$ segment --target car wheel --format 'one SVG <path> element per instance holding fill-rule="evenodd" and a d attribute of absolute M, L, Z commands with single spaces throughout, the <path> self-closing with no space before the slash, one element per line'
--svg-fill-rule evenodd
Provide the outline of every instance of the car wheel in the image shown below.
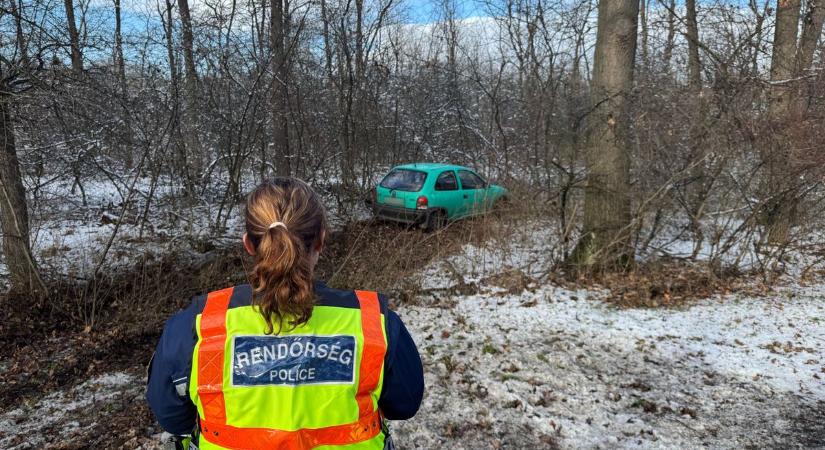
<path fill-rule="evenodd" d="M 442 228 L 447 224 L 446 216 L 444 212 L 440 210 L 436 210 L 429 214 L 427 218 L 425 226 L 425 230 L 429 232 L 435 231 Z"/>

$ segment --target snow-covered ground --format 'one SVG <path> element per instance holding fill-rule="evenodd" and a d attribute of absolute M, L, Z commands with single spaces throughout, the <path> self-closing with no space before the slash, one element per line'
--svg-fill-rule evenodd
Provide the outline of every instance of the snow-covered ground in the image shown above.
<path fill-rule="evenodd" d="M 593 289 L 570 290 L 536 281 L 547 269 L 553 247 L 547 224 L 536 223 L 487 246 L 465 245 L 463 253 L 435 262 L 423 272 L 432 294 L 398 310 L 418 342 L 424 360 L 428 390 L 421 412 L 415 419 L 393 427 L 404 448 L 549 448 L 552 441 L 563 448 L 825 448 L 825 425 L 820 420 L 825 410 L 825 284 L 804 285 L 792 282 L 764 298 L 729 295 L 707 299 L 680 309 L 618 309 L 603 301 L 608 293 Z M 456 295 L 458 284 L 474 284 L 470 295 Z"/>
<path fill-rule="evenodd" d="M 229 205 L 221 204 L 222 191 L 211 194 L 212 200 L 201 200 L 191 205 L 181 205 L 182 194 L 172 187 L 170 182 L 161 180 L 154 189 L 148 213 L 144 210 L 152 188 L 150 178 L 140 178 L 136 181 L 129 208 L 123 211 L 124 198 L 128 197 L 130 178 L 116 183 L 103 178 L 84 181 L 85 205 L 78 187 L 73 190 L 71 180 L 57 179 L 40 187 L 35 196 L 29 188 L 29 206 L 32 210 L 30 239 L 33 253 L 42 272 L 70 278 L 87 278 L 103 260 L 101 270 L 106 273 L 132 269 L 140 261 L 154 259 L 177 252 L 196 251 L 205 244 L 211 247 L 221 247 L 232 241 L 238 242 L 243 230 L 243 204 L 233 204 L 223 229 L 216 232 L 215 225 L 219 212 L 226 217 Z M 319 192 L 328 208 L 328 215 L 333 226 L 339 226 L 343 218 L 338 214 L 338 205 L 328 187 L 335 179 L 326 179 Z M 0 293 L 6 289 L 7 266 L 0 252 Z M 362 219 L 369 217 L 359 202 L 353 210 L 346 212 Z M 256 186 L 249 184 L 242 186 L 243 192 L 250 192 Z M 255 177 L 244 177 L 248 182 Z"/>
<path fill-rule="evenodd" d="M 517 230 L 502 230 L 499 238 L 482 245 L 465 245 L 460 253 L 437 260 L 411 278 L 421 282 L 423 294 L 396 308 L 417 341 L 424 362 L 427 391 L 420 413 L 412 420 L 391 424 L 395 439 L 400 449 L 435 449 L 622 448 L 676 449 L 697 448 L 825 448 L 825 314 L 825 282 L 806 284 L 790 281 L 764 298 L 733 294 L 701 300 L 678 309 L 619 309 L 604 301 L 609 293 L 598 289 L 567 289 L 544 281 L 555 253 L 552 223 L 536 221 Z M 22 448 L 39 443 L 37 433 L 67 430 L 68 436 L 117 404 L 142 401 L 143 377 L 116 373 L 100 376 L 66 390 L 49 394 L 37 402 L 0 413 L 0 448 Z M 145 437 L 131 436 L 132 447 L 154 448 L 156 439 L 148 429 Z M 93 415 L 77 421 L 75 413 L 93 408 Z"/>
<path fill-rule="evenodd" d="M 48 448 L 48 443 L 53 445 L 57 442 L 72 442 L 75 436 L 82 433 L 82 428 L 93 426 L 95 419 L 125 408 L 137 401 L 143 401 L 143 389 L 138 377 L 121 371 L 97 376 L 65 391 L 58 391 L 48 394 L 33 404 L 22 404 L 15 408 L 0 414 L 0 449 L 17 450 L 36 448 Z M 113 437 L 118 434 L 114 432 Z"/>
<path fill-rule="evenodd" d="M 218 202 L 181 206 L 172 199 L 173 190 L 162 182 L 155 188 L 148 214 L 144 210 L 151 188 L 151 179 L 140 178 L 136 181 L 129 208 L 123 211 L 124 198 L 128 197 L 129 186 L 103 179 L 88 180 L 84 183 L 85 205 L 78 188 L 72 192 L 72 181 L 59 179 L 40 187 L 35 197 L 30 190 L 29 206 L 32 210 L 30 240 L 35 259 L 44 274 L 72 278 L 86 278 L 102 261 L 101 270 L 110 273 L 124 269 L 132 269 L 140 260 L 149 260 L 180 251 L 190 250 L 207 237 L 214 246 L 217 240 L 240 236 L 243 221 L 236 204 L 222 234 L 216 234 L 212 228 L 220 206 Z M 0 257 L 0 291 L 4 290 L 7 267 Z"/>
<path fill-rule="evenodd" d="M 476 448 L 491 444 L 509 448 L 533 448 L 554 436 L 564 448 L 736 448 L 805 445 L 801 431 L 807 414 L 820 417 L 825 410 L 825 362 L 823 348 L 825 285 L 783 289 L 770 298 L 739 298 L 732 296 L 709 300 L 683 310 L 618 310 L 598 300 L 599 292 L 566 290 L 547 285 L 512 295 L 486 285 L 481 293 L 453 298 L 441 304 L 400 308 L 399 312 L 416 337 L 425 360 L 428 392 L 419 417 L 396 427 L 399 438 L 411 448 Z M 825 433 L 810 438 L 825 446 Z"/>

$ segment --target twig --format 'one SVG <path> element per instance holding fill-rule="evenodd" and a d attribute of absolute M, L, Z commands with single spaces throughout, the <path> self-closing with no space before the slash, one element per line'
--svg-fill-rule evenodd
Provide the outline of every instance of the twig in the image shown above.
<path fill-rule="evenodd" d="M 126 215 L 127 210 L 132 197 L 135 191 L 135 187 L 142 171 L 142 168 L 151 150 L 147 147 L 142 156 L 136 170 L 122 207 L 118 220 L 115 224 L 115 227 L 102 253 L 93 273 L 93 279 L 96 280 L 101 269 L 105 261 L 106 257 L 121 226 Z"/>

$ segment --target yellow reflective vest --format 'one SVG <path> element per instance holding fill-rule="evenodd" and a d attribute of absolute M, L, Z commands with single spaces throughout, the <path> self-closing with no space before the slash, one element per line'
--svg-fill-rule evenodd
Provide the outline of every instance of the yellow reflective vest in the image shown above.
<path fill-rule="evenodd" d="M 381 392 L 387 343 L 384 321 L 376 292 L 356 291 L 359 309 L 316 305 L 308 322 L 291 330 L 283 330 L 276 335 L 265 335 L 266 321 L 248 299 L 240 299 L 240 305 L 230 306 L 234 288 L 209 293 L 203 311 L 196 318 L 197 343 L 194 348 L 189 395 L 198 410 L 200 432 L 197 445 L 201 450 L 220 449 L 270 449 L 299 450 L 322 449 L 373 450 L 383 448 L 384 442 L 378 401 Z"/>

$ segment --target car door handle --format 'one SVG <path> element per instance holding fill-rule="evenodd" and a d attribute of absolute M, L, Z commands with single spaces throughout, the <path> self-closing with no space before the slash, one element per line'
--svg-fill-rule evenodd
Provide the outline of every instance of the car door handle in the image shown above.
<path fill-rule="evenodd" d="M 463 197 L 464 199 L 468 199 L 468 194 L 464 194 Z"/>

